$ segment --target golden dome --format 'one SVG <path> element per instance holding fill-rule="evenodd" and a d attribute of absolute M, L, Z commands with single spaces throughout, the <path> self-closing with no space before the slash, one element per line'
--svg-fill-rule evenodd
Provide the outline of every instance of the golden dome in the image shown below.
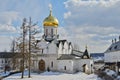
<path fill-rule="evenodd" d="M 50 9 L 50 13 L 49 16 L 45 18 L 43 22 L 43 26 L 49 26 L 47 27 L 52 26 L 57 27 L 59 24 L 58 20 L 56 20 L 58 19 L 53 16 L 52 15 L 52 11 Z"/>

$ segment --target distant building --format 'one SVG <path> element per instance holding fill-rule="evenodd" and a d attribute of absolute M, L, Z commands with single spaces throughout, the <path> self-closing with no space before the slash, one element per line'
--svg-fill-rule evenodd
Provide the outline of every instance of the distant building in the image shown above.
<path fill-rule="evenodd" d="M 1 70 L 6 71 L 17 69 L 20 69 L 22 62 L 21 64 L 22 56 L 20 53 L 4 52 L 0 52 L 0 64 Z"/>
<path fill-rule="evenodd" d="M 104 53 L 92 53 L 90 54 L 93 59 L 94 63 L 94 68 L 98 70 L 99 69 L 105 68 L 104 67 Z"/>
<path fill-rule="evenodd" d="M 96 63 L 104 63 L 104 53 L 91 53 L 90 55 L 93 59 L 95 64 Z"/>
<path fill-rule="evenodd" d="M 105 63 L 106 67 L 110 67 L 109 68 L 118 72 L 120 72 L 120 38 L 119 36 L 119 41 L 115 40 L 117 39 L 113 40 L 112 39 L 112 43 L 109 47 L 105 52 Z"/>

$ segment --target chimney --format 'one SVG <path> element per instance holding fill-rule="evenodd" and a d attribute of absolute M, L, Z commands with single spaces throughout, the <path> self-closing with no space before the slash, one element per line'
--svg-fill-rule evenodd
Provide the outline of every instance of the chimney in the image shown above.
<path fill-rule="evenodd" d="M 114 42 L 112 38 L 112 40 L 112 45 Z"/>
<path fill-rule="evenodd" d="M 120 40 L 120 35 L 119 37 L 119 42 Z"/>
<path fill-rule="evenodd" d="M 116 39 L 115 37 L 115 44 L 117 40 Z"/>

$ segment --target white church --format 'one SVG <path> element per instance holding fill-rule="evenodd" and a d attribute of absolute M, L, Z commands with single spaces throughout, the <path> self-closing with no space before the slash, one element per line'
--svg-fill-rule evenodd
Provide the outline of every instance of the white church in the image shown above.
<path fill-rule="evenodd" d="M 68 40 L 60 40 L 59 37 L 58 32 L 57 34 L 58 30 L 59 23 L 57 19 L 58 18 L 55 18 L 52 14 L 52 10 L 50 10 L 50 12 L 49 16 L 44 19 L 43 23 L 44 33 L 42 37 L 42 39 L 37 41 L 38 42 L 36 47 L 38 48 L 36 49 L 40 49 L 35 53 L 32 53 L 33 57 L 31 57 L 31 64 L 32 68 L 31 66 L 32 71 L 39 71 L 41 72 L 49 70 L 47 71 L 53 71 L 69 73 L 74 73 L 80 71 L 84 71 L 82 72 L 88 73 L 88 74 L 93 72 L 93 60 L 90 56 L 87 50 L 87 47 L 84 53 L 81 52 L 73 49 L 72 43 L 67 41 Z"/>

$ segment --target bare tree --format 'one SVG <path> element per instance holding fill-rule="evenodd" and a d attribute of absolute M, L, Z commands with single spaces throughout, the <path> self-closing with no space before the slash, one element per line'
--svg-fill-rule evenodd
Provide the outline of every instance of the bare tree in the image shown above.
<path fill-rule="evenodd" d="M 36 48 L 37 43 L 36 36 L 40 31 L 38 30 L 40 30 L 38 26 L 36 29 L 36 25 L 37 23 L 32 24 L 31 18 L 30 18 L 28 23 L 26 19 L 23 20 L 22 28 L 21 26 L 22 31 L 20 36 L 16 39 L 16 43 L 15 41 L 16 46 L 14 49 L 13 46 L 11 50 L 15 50 L 16 52 L 20 52 L 22 54 L 23 58 L 21 64 L 22 64 L 21 68 L 22 70 L 22 74 L 21 78 L 23 78 L 24 74 L 24 70 L 25 66 L 24 65 L 26 61 L 26 67 L 27 65 L 29 70 L 28 77 L 30 77 L 30 68 L 31 64 L 30 66 L 31 62 L 31 52 L 33 52 Z"/>
<path fill-rule="evenodd" d="M 11 47 L 11 52 L 13 52 L 14 54 L 15 48 L 15 40 L 12 40 Z"/>
<path fill-rule="evenodd" d="M 19 67 L 22 72 L 21 78 L 25 77 L 24 76 L 24 70 L 26 66 L 29 70 L 28 77 L 30 77 L 30 73 L 31 59 L 31 52 L 33 52 L 37 49 L 36 46 L 38 42 L 36 38 L 36 34 L 37 36 L 40 32 L 40 28 L 37 26 L 35 25 L 38 23 L 34 23 L 34 25 L 31 20 L 31 18 L 29 18 L 29 22 L 28 23 L 26 18 L 24 18 L 23 21 L 22 25 L 20 29 L 21 29 L 20 32 L 21 30 L 20 36 L 19 36 L 11 42 L 11 52 L 14 53 L 18 53 L 22 55 L 22 57 L 20 59 L 18 59 L 17 59 L 19 55 L 15 54 L 12 59 L 13 70 L 14 68 L 15 70 L 17 66 L 17 70 Z M 20 63 L 18 66 L 18 60 L 19 60 L 19 64 Z"/>

